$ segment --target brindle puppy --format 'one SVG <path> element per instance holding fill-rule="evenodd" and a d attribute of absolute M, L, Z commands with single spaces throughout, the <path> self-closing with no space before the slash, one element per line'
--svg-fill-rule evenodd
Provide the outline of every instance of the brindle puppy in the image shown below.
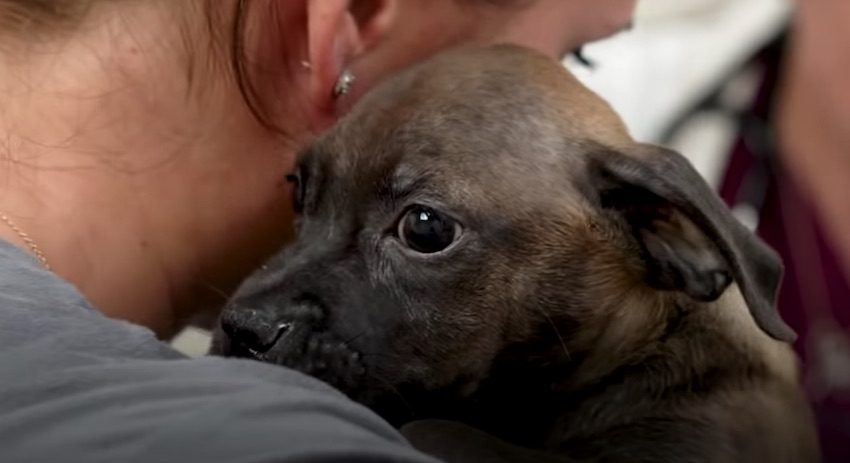
<path fill-rule="evenodd" d="M 346 118 L 305 152 L 296 176 L 299 239 L 244 284 L 225 311 L 213 352 L 287 365 L 323 378 L 399 425 L 419 419 L 403 429 L 416 446 L 454 461 L 809 462 L 818 458 L 808 407 L 798 386 L 796 359 L 788 344 L 795 337 L 773 308 L 782 266 L 774 253 L 735 220 L 685 159 L 672 151 L 634 143 L 613 111 L 554 61 L 516 47 L 502 46 L 447 53 L 402 74 L 373 91 Z"/>

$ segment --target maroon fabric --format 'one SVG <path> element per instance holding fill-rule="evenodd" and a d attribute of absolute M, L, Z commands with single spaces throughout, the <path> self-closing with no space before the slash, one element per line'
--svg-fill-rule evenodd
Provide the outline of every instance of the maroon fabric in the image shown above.
<path fill-rule="evenodd" d="M 810 347 L 813 341 L 812 320 L 825 315 L 846 333 L 850 333 L 850 284 L 843 275 L 839 262 L 839 257 L 825 236 L 809 202 L 779 164 L 777 157 L 772 151 L 769 131 L 761 130 L 762 140 L 753 140 L 753 132 L 745 127 L 734 146 L 720 193 L 724 200 L 732 207 L 753 194 L 753 187 L 746 182 L 755 177 L 764 188 L 761 197 L 762 201 L 758 234 L 782 256 L 786 269 L 779 296 L 778 307 L 783 317 L 800 336 L 794 347 L 804 361 L 804 375 L 812 372 Z M 825 463 L 850 462 L 850 393 L 831 392 L 825 397 L 810 397 L 816 413 Z M 769 120 L 780 55 L 774 51 L 760 56 L 766 70 L 761 91 L 748 117 L 757 121 Z"/>

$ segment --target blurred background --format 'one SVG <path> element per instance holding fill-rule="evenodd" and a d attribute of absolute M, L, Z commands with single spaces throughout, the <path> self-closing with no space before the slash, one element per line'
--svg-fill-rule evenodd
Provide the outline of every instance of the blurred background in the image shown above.
<path fill-rule="evenodd" d="M 727 153 L 732 143 L 737 123 L 725 109 L 741 110 L 749 106 L 759 84 L 757 70 L 750 69 L 753 58 L 765 47 L 785 33 L 793 12 L 793 0 L 639 0 L 632 29 L 610 39 L 585 46 L 583 53 L 592 65 L 584 66 L 571 56 L 564 63 L 588 86 L 604 97 L 624 119 L 633 136 L 640 141 L 661 143 L 674 146 L 689 158 L 714 187 L 719 185 Z M 722 99 L 723 108 L 705 108 L 705 101 L 716 96 Z"/>
<path fill-rule="evenodd" d="M 633 136 L 640 141 L 669 145 L 688 157 L 744 224 L 758 233 L 782 255 L 786 268 L 778 309 L 800 336 L 795 347 L 801 358 L 806 389 L 816 413 L 826 462 L 850 462 L 850 273 L 850 0 L 641 0 L 632 29 L 612 38 L 589 45 L 582 52 L 589 65 L 571 57 L 564 62 L 584 83 L 608 100 L 624 119 Z M 189 329 L 173 342 L 191 356 L 205 353 L 209 337 L 203 330 Z"/>

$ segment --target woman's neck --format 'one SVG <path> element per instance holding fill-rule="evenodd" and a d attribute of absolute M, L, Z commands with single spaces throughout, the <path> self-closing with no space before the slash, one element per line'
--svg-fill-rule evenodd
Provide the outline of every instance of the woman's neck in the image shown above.
<path fill-rule="evenodd" d="M 200 310 L 218 306 L 239 281 L 290 237 L 291 210 L 285 176 L 292 168 L 295 149 L 256 121 L 229 82 L 210 83 L 201 102 L 187 97 L 199 91 L 186 81 L 170 50 L 163 50 L 161 32 L 144 29 L 126 34 L 127 20 L 113 24 L 105 20 L 87 33 L 106 37 L 75 40 L 44 53 L 32 53 L 24 60 L 0 53 L 0 95 L 4 96 L 0 118 L 0 209 L 36 242 L 55 272 L 78 287 L 93 305 L 108 315 L 150 327 L 163 337 L 170 336 Z M 0 236 L 28 250 L 20 236 L 4 224 L 0 224 Z M 74 69 L 66 73 L 56 69 Z"/>
<path fill-rule="evenodd" d="M 175 314 L 168 290 L 172 276 L 157 252 L 155 240 L 145 238 L 146 228 L 137 202 L 128 192 L 116 187 L 106 171 L 95 167 L 65 170 L 38 165 L 24 165 L 11 161 L 4 161 L 0 170 L 7 178 L 14 176 L 15 181 L 0 184 L 1 208 L 43 253 L 52 270 L 78 287 L 93 304 L 108 315 L 148 326 L 163 334 L 169 334 Z M 32 248 L 7 223 L 0 227 L 0 236 L 30 252 Z"/>

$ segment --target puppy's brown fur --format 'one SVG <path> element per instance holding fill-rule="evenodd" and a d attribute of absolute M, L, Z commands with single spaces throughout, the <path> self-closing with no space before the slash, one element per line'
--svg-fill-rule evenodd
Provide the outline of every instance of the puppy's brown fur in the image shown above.
<path fill-rule="evenodd" d="M 372 92 L 341 123 L 304 154 L 299 179 L 300 239 L 245 284 L 226 311 L 213 350 L 292 366 L 324 378 L 400 425 L 414 419 L 443 419 L 408 423 L 404 432 L 421 448 L 455 461 L 767 461 L 810 462 L 818 458 L 808 407 L 797 384 L 796 359 L 787 342 L 794 336 L 772 308 L 781 270 L 775 254 L 733 219 L 726 208 L 678 153 L 635 143 L 608 105 L 581 85 L 555 61 L 515 47 L 503 46 L 447 53 L 401 74 Z M 463 230 L 449 247 L 434 253 L 416 252 L 401 239 L 398 224 L 418 204 L 440 212 Z"/>

